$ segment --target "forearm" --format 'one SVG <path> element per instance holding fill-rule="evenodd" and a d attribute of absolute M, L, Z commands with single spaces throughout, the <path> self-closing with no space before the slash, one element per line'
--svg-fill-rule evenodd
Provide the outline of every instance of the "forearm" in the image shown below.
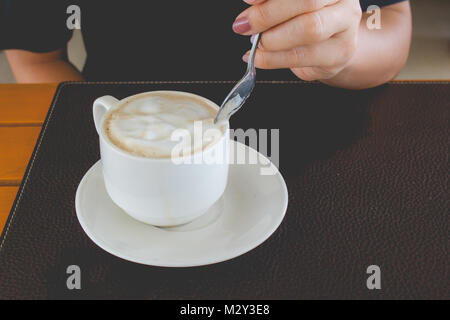
<path fill-rule="evenodd" d="M 83 78 L 80 72 L 63 56 L 57 59 L 44 57 L 32 60 L 27 57 L 30 53 L 22 50 L 8 50 L 6 54 L 10 63 L 12 70 L 17 82 L 22 83 L 38 83 L 70 81 L 82 81 Z"/>
<path fill-rule="evenodd" d="M 372 87 L 382 84 L 393 79 L 401 70 L 406 62 L 409 52 L 411 37 L 411 16 L 408 2 L 405 2 L 383 8 L 381 14 L 381 29 L 377 29 L 369 30 L 366 24 L 369 14 L 363 14 L 359 29 L 357 50 L 347 66 L 333 78 L 322 81 L 333 86 L 349 88 L 350 89 L 360 89 Z"/>
<path fill-rule="evenodd" d="M 13 72 L 16 80 L 19 83 L 55 83 L 65 81 L 82 81 L 83 79 L 81 74 L 73 65 L 68 62 L 60 60 L 60 61 L 49 62 L 47 63 L 35 65 L 25 65 L 18 68 L 13 68 Z"/>

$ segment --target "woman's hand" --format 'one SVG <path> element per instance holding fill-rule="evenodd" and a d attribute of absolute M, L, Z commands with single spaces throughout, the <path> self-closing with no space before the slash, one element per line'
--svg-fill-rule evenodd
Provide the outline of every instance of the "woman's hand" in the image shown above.
<path fill-rule="evenodd" d="M 251 35 L 263 32 L 260 43 L 260 47 L 257 51 L 255 59 L 256 68 L 269 69 L 289 68 L 300 78 L 306 81 L 331 79 L 341 72 L 350 62 L 356 51 L 359 27 L 361 19 L 361 8 L 358 0 L 243 0 L 252 6 L 237 16 L 232 29 L 237 33 L 244 35 Z M 247 61 L 249 52 L 242 58 Z"/>

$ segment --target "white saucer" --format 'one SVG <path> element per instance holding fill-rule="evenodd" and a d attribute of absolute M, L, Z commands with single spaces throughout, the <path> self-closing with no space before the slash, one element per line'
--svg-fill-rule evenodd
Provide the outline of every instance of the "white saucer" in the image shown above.
<path fill-rule="evenodd" d="M 228 185 L 223 196 L 205 215 L 190 223 L 182 226 L 169 228 L 160 228 L 145 224 L 133 219 L 114 204 L 106 192 L 103 181 L 101 161 L 97 162 L 84 176 L 77 190 L 75 203 L 78 220 L 86 233 L 99 247 L 116 256 L 134 262 L 149 265 L 171 267 L 187 267 L 205 265 L 224 261 L 241 255 L 253 249 L 265 241 L 278 228 L 284 217 L 288 202 L 286 183 L 277 169 L 275 175 L 261 175 L 260 169 L 267 166 L 268 160 L 256 151 L 242 144 L 231 141 L 231 146 L 235 147 L 237 154 L 257 155 L 260 164 L 230 164 Z"/>

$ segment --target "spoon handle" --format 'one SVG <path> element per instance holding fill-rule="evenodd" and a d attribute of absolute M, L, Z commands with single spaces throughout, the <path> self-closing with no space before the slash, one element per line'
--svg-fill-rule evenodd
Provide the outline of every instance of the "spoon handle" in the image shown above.
<path fill-rule="evenodd" d="M 255 68 L 254 66 L 254 62 L 256 50 L 258 46 L 260 39 L 261 34 L 259 33 L 255 35 L 249 57 L 248 61 L 248 65 L 247 70 L 251 70 Z"/>
<path fill-rule="evenodd" d="M 227 120 L 236 112 L 240 109 L 250 95 L 255 85 L 256 81 L 256 70 L 254 65 L 255 53 L 259 43 L 260 38 L 260 34 L 256 34 L 252 46 L 247 64 L 247 68 L 246 72 L 244 76 L 234 87 L 225 99 L 222 104 L 214 120 L 214 124 L 222 120 Z"/>

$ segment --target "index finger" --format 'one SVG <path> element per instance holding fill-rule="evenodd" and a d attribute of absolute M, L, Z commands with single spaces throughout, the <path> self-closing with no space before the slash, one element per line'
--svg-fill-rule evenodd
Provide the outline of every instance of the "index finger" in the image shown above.
<path fill-rule="evenodd" d="M 253 5 L 241 13 L 236 19 L 233 25 L 233 30 L 237 33 L 245 35 L 249 35 L 262 32 L 303 13 L 312 12 L 322 8 L 328 5 L 336 3 L 341 0 L 267 0 L 263 2 L 255 1 L 256 4 Z"/>

